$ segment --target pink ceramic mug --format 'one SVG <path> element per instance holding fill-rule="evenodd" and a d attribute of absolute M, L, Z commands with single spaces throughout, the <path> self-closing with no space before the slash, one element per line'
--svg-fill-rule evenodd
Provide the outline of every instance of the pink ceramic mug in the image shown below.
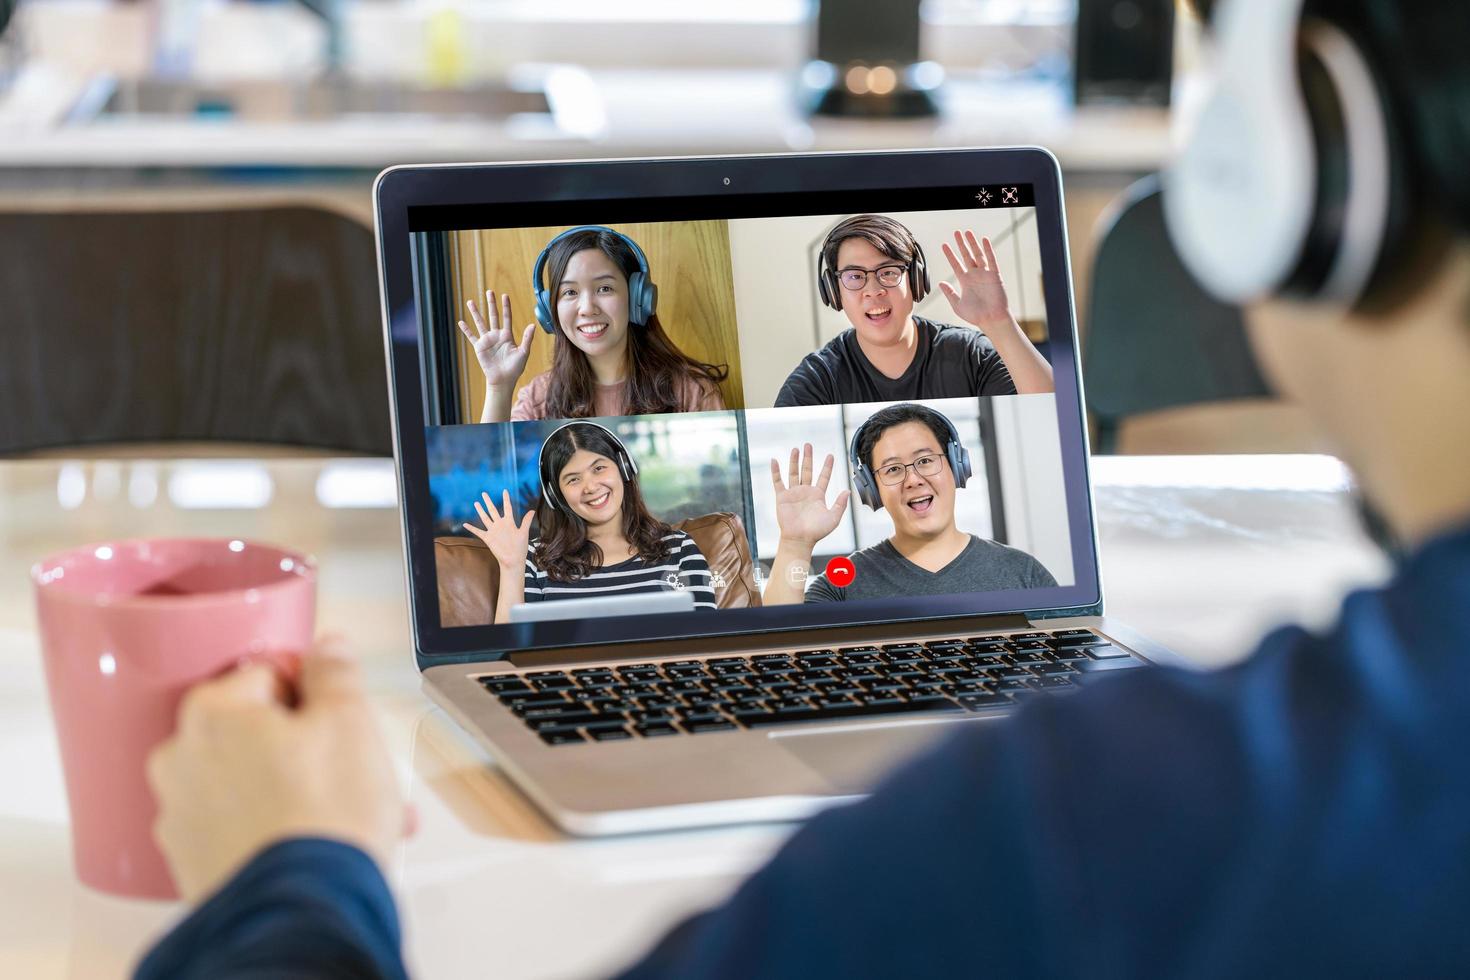
<path fill-rule="evenodd" d="M 105 892 L 138 897 L 170 898 L 178 895 L 164 860 L 151 836 L 157 807 L 145 780 L 147 754 L 173 731 L 178 705 L 187 688 L 251 657 L 281 657 L 307 651 L 314 635 L 315 567 L 310 558 L 268 545 L 227 539 L 164 539 L 123 541 L 84 547 L 51 557 L 33 567 L 41 641 L 51 705 L 59 739 L 71 816 L 75 865 L 81 882 Z"/>

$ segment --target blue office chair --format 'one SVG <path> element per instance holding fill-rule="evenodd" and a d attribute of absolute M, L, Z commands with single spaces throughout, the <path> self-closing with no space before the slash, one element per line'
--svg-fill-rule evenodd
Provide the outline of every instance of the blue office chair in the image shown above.
<path fill-rule="evenodd" d="M 1159 177 L 1149 176 L 1132 185 L 1105 215 L 1094 262 L 1083 355 L 1083 372 L 1087 405 L 1095 426 L 1094 452 L 1116 453 L 1120 425 L 1131 416 L 1198 403 L 1272 397 L 1246 340 L 1240 309 L 1220 303 L 1204 291 L 1183 266 L 1171 244 L 1165 226 Z"/>

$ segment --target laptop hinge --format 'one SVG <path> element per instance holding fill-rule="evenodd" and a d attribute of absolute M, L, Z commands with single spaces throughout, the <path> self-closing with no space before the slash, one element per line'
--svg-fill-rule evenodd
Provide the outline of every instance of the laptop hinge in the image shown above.
<path fill-rule="evenodd" d="M 933 621 L 896 623 L 720 636 L 708 636 L 567 647 L 509 653 L 506 659 L 517 668 L 533 668 L 545 665 L 625 659 L 630 660 L 743 653 L 758 650 L 804 649 L 887 643 L 905 640 L 981 634 L 1001 630 L 1028 628 L 1031 624 L 1023 613 Z"/>

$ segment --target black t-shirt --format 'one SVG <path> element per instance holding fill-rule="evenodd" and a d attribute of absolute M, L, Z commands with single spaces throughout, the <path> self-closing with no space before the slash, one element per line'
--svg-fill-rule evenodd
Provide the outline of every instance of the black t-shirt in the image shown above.
<path fill-rule="evenodd" d="M 901 377 L 892 380 L 876 369 L 861 351 L 853 328 L 849 328 L 805 358 L 787 378 L 774 402 L 776 407 L 874 402 L 888 402 L 957 397 L 1017 394 L 1006 366 L 992 344 L 979 329 L 937 323 L 915 315 L 918 338 L 914 359 Z"/>

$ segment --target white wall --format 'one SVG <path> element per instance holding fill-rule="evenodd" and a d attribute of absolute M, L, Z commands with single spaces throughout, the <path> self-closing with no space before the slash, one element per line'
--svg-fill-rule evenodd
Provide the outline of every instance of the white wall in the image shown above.
<path fill-rule="evenodd" d="M 1068 525 L 1055 396 L 1048 394 L 996 397 L 991 399 L 994 409 L 1002 495 L 1005 511 L 1007 543 L 1026 551 L 1042 562 L 1062 586 L 1076 583 Z"/>
<path fill-rule="evenodd" d="M 828 230 L 848 215 L 765 218 L 728 221 L 740 344 L 747 407 L 773 406 L 777 392 L 791 370 L 807 355 L 848 327 L 846 316 L 819 303 L 816 281 L 817 257 Z M 989 236 L 994 243 L 1014 315 L 1021 320 L 1045 320 L 1040 253 L 1034 209 L 977 210 L 971 211 L 893 212 L 889 215 L 910 228 L 924 249 L 933 289 L 915 308 L 918 314 L 943 322 L 959 322 L 937 283 L 955 278 L 940 246 L 953 240 L 954 230 L 973 230 L 977 237 Z"/>

